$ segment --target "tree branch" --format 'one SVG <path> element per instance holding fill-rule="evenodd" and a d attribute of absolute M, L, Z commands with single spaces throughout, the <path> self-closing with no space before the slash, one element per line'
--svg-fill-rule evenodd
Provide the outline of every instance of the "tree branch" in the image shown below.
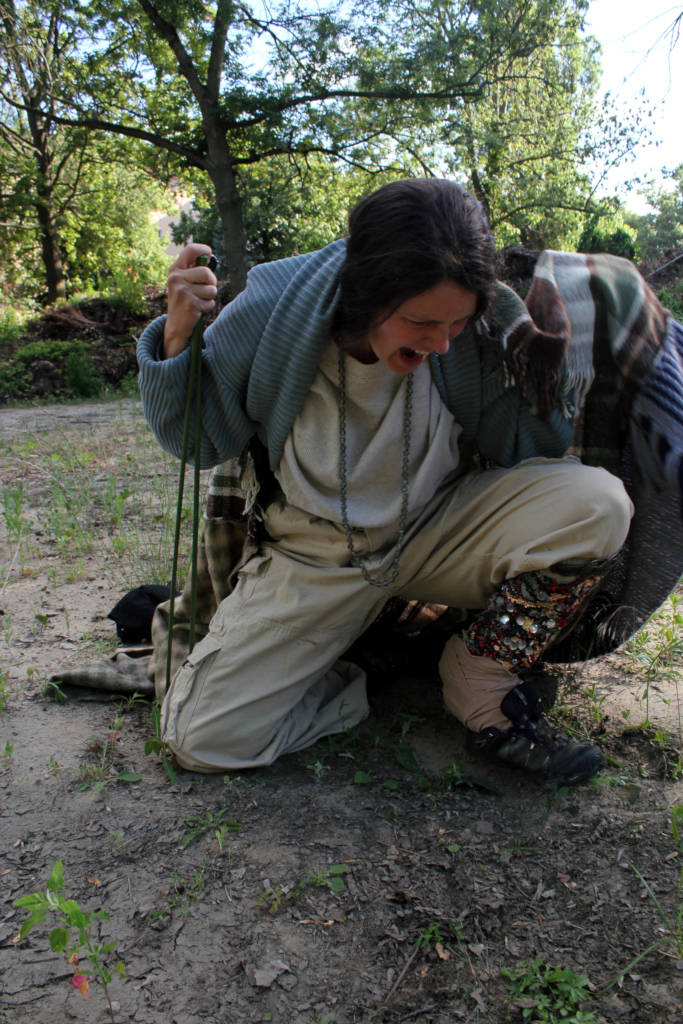
<path fill-rule="evenodd" d="M 220 94 L 220 84 L 224 61 L 227 32 L 232 21 L 233 8 L 231 0 L 218 0 L 212 36 L 211 48 L 207 76 L 207 90 L 216 104 Z"/>
<path fill-rule="evenodd" d="M 196 69 L 176 30 L 175 26 L 165 20 L 149 0 L 137 0 L 139 5 L 148 17 L 156 30 L 164 39 L 176 57 L 180 72 L 187 81 L 196 99 L 203 109 L 208 98 L 207 91 L 200 79 Z M 219 2 L 219 14 L 221 6 Z M 216 20 L 220 17 L 218 13 Z"/>
<path fill-rule="evenodd" d="M 75 127 L 81 127 L 118 134 L 148 142 L 155 146 L 184 157 L 193 165 L 201 169 L 207 169 L 207 160 L 197 151 L 167 139 L 155 133 L 91 117 L 67 118 L 52 113 L 51 118 L 57 124 Z M 42 116 L 46 116 L 40 108 L 26 106 L 10 98 L 0 88 L 0 97 L 17 109 Z"/>

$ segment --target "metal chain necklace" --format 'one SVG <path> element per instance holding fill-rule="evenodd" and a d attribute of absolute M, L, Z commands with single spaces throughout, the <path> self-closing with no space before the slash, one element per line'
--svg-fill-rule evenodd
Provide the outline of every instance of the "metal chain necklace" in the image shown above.
<path fill-rule="evenodd" d="M 340 501 L 342 524 L 345 532 L 352 563 L 361 570 L 363 576 L 368 584 L 382 588 L 389 587 L 397 578 L 404 541 L 409 502 L 409 456 L 410 452 L 413 387 L 413 371 L 407 375 L 403 431 L 403 449 L 401 475 L 401 506 L 399 520 L 398 535 L 391 575 L 386 579 L 372 579 L 364 563 L 364 558 L 355 551 L 353 544 L 353 532 L 348 521 L 347 506 L 346 429 L 346 392 L 345 353 L 339 344 L 339 424 L 340 446 L 339 455 Z"/>

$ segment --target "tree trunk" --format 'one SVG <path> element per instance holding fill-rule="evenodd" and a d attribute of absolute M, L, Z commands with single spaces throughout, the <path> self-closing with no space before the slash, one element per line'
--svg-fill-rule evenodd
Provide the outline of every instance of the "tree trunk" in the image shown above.
<path fill-rule="evenodd" d="M 208 135 L 209 165 L 207 169 L 215 188 L 217 206 L 221 220 L 223 241 L 230 296 L 231 300 L 245 288 L 247 272 L 245 238 L 241 202 L 237 188 L 236 179 L 225 137 L 221 135 L 220 127 L 213 125 L 213 131 Z"/>
<path fill-rule="evenodd" d="M 60 299 L 66 299 L 66 285 L 63 264 L 55 220 L 53 199 L 51 187 L 38 177 L 36 210 L 40 228 L 42 257 L 44 262 L 49 303 L 53 303 Z"/>

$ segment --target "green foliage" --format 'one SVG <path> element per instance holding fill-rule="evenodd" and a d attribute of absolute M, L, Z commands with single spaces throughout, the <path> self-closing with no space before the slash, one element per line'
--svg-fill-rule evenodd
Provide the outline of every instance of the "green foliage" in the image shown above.
<path fill-rule="evenodd" d="M 683 322 L 683 277 L 663 287 L 657 292 L 657 296 L 664 307 L 670 310 L 672 314 L 679 322 Z"/>
<path fill-rule="evenodd" d="M 42 339 L 23 345 L 15 354 L 16 361 L 23 366 L 27 366 L 34 362 L 46 360 L 57 363 L 64 363 L 69 355 L 76 353 L 82 353 L 86 351 L 83 342 Z"/>
<path fill-rule="evenodd" d="M 155 210 L 160 217 L 169 205 L 170 197 L 143 172 L 134 166 L 98 161 L 92 163 L 84 173 L 83 189 L 71 206 L 63 226 L 63 239 L 67 255 L 67 273 L 70 288 L 74 290 L 96 289 L 107 301 L 139 313 L 145 313 L 145 290 L 149 285 L 164 285 L 170 260 L 165 253 L 165 245 L 152 223 L 151 212 Z"/>
<path fill-rule="evenodd" d="M 620 227 L 613 231 L 602 229 L 597 226 L 596 218 L 591 218 L 582 233 L 577 246 L 577 251 L 583 253 L 607 253 L 633 260 L 636 254 L 636 235 L 634 231 L 625 227 Z"/>
<path fill-rule="evenodd" d="M 372 176 L 359 170 L 313 156 L 304 162 L 298 162 L 295 157 L 280 156 L 267 159 L 255 166 L 243 169 L 240 180 L 247 258 L 250 266 L 316 250 L 345 235 L 348 210 L 363 196 L 396 175 L 389 172 Z M 197 194 L 192 215 L 182 212 L 171 230 L 175 244 L 185 244 L 189 238 L 211 246 L 221 265 L 221 273 L 225 272 L 225 254 L 219 213 L 212 192 L 198 176 L 193 176 L 193 186 Z"/>
<path fill-rule="evenodd" d="M 587 975 L 577 975 L 569 968 L 552 968 L 538 956 L 511 969 L 501 969 L 500 974 L 506 981 L 510 995 L 522 1008 L 522 1017 L 524 1021 L 546 1024 L 595 1024 L 596 1019 L 592 1012 L 581 1011 L 578 1007 L 580 1003 L 590 999 Z"/>
<path fill-rule="evenodd" d="M 683 247 L 683 163 L 668 174 L 672 188 L 659 188 L 651 187 L 643 190 L 640 194 L 646 198 L 653 211 L 644 215 L 628 214 L 627 219 L 630 226 L 635 229 L 642 260 L 660 259 L 669 252 Z"/>
<path fill-rule="evenodd" d="M 87 998 L 89 977 L 97 980 L 103 988 L 108 1004 L 111 1021 L 115 1020 L 108 988 L 112 980 L 112 972 L 125 979 L 126 973 L 124 964 L 119 960 L 111 967 L 110 957 L 117 945 L 117 941 L 103 942 L 97 940 L 98 921 L 110 921 L 107 911 L 102 909 L 90 913 L 83 910 L 75 900 L 65 898 L 63 894 L 64 885 L 62 861 L 58 859 L 47 882 L 45 892 L 38 892 L 17 899 L 13 905 L 28 910 L 29 916 L 20 927 L 19 938 L 24 939 L 37 924 L 41 924 L 49 914 L 56 914 L 62 926 L 51 930 L 49 940 L 51 949 L 58 953 L 66 952 L 67 963 L 74 967 L 73 983 Z M 72 946 L 71 930 L 77 931 L 77 939 Z M 82 967 L 79 962 L 83 959 L 91 964 L 89 968 Z"/>
<path fill-rule="evenodd" d="M 65 371 L 67 386 L 74 395 L 81 398 L 93 398 L 99 396 L 103 388 L 103 381 L 96 370 L 91 356 L 83 350 L 69 352 L 65 361 Z"/>

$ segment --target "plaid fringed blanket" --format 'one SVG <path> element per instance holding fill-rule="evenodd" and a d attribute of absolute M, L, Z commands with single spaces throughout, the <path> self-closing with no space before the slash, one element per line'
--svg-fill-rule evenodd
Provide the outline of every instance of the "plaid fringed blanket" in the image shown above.
<path fill-rule="evenodd" d="M 505 303 L 505 289 L 481 338 L 482 363 L 496 350 L 507 386 L 515 386 L 522 399 L 533 393 L 542 417 L 558 403 L 574 424 L 571 452 L 587 464 L 601 466 L 623 479 L 636 509 L 622 565 L 609 576 L 574 632 L 546 656 L 546 660 L 575 661 L 612 650 L 634 632 L 671 592 L 683 573 L 683 328 L 666 312 L 631 262 L 615 257 L 546 251 L 539 258 L 526 302 L 527 312 L 520 314 L 518 303 Z M 254 440 L 240 456 L 213 469 L 200 550 L 197 637 L 203 636 L 219 603 L 231 592 L 236 571 L 258 548 L 258 516 L 272 482 L 266 450 Z M 388 635 L 421 638 L 439 652 L 447 636 L 467 622 L 467 611 L 396 599 L 390 601 L 364 638 L 357 642 L 350 655 L 362 661 Z M 160 699 L 164 696 L 168 604 L 159 605 L 153 623 L 154 653 L 147 668 Z M 176 669 L 188 655 L 189 584 L 175 606 L 172 668 Z"/>

